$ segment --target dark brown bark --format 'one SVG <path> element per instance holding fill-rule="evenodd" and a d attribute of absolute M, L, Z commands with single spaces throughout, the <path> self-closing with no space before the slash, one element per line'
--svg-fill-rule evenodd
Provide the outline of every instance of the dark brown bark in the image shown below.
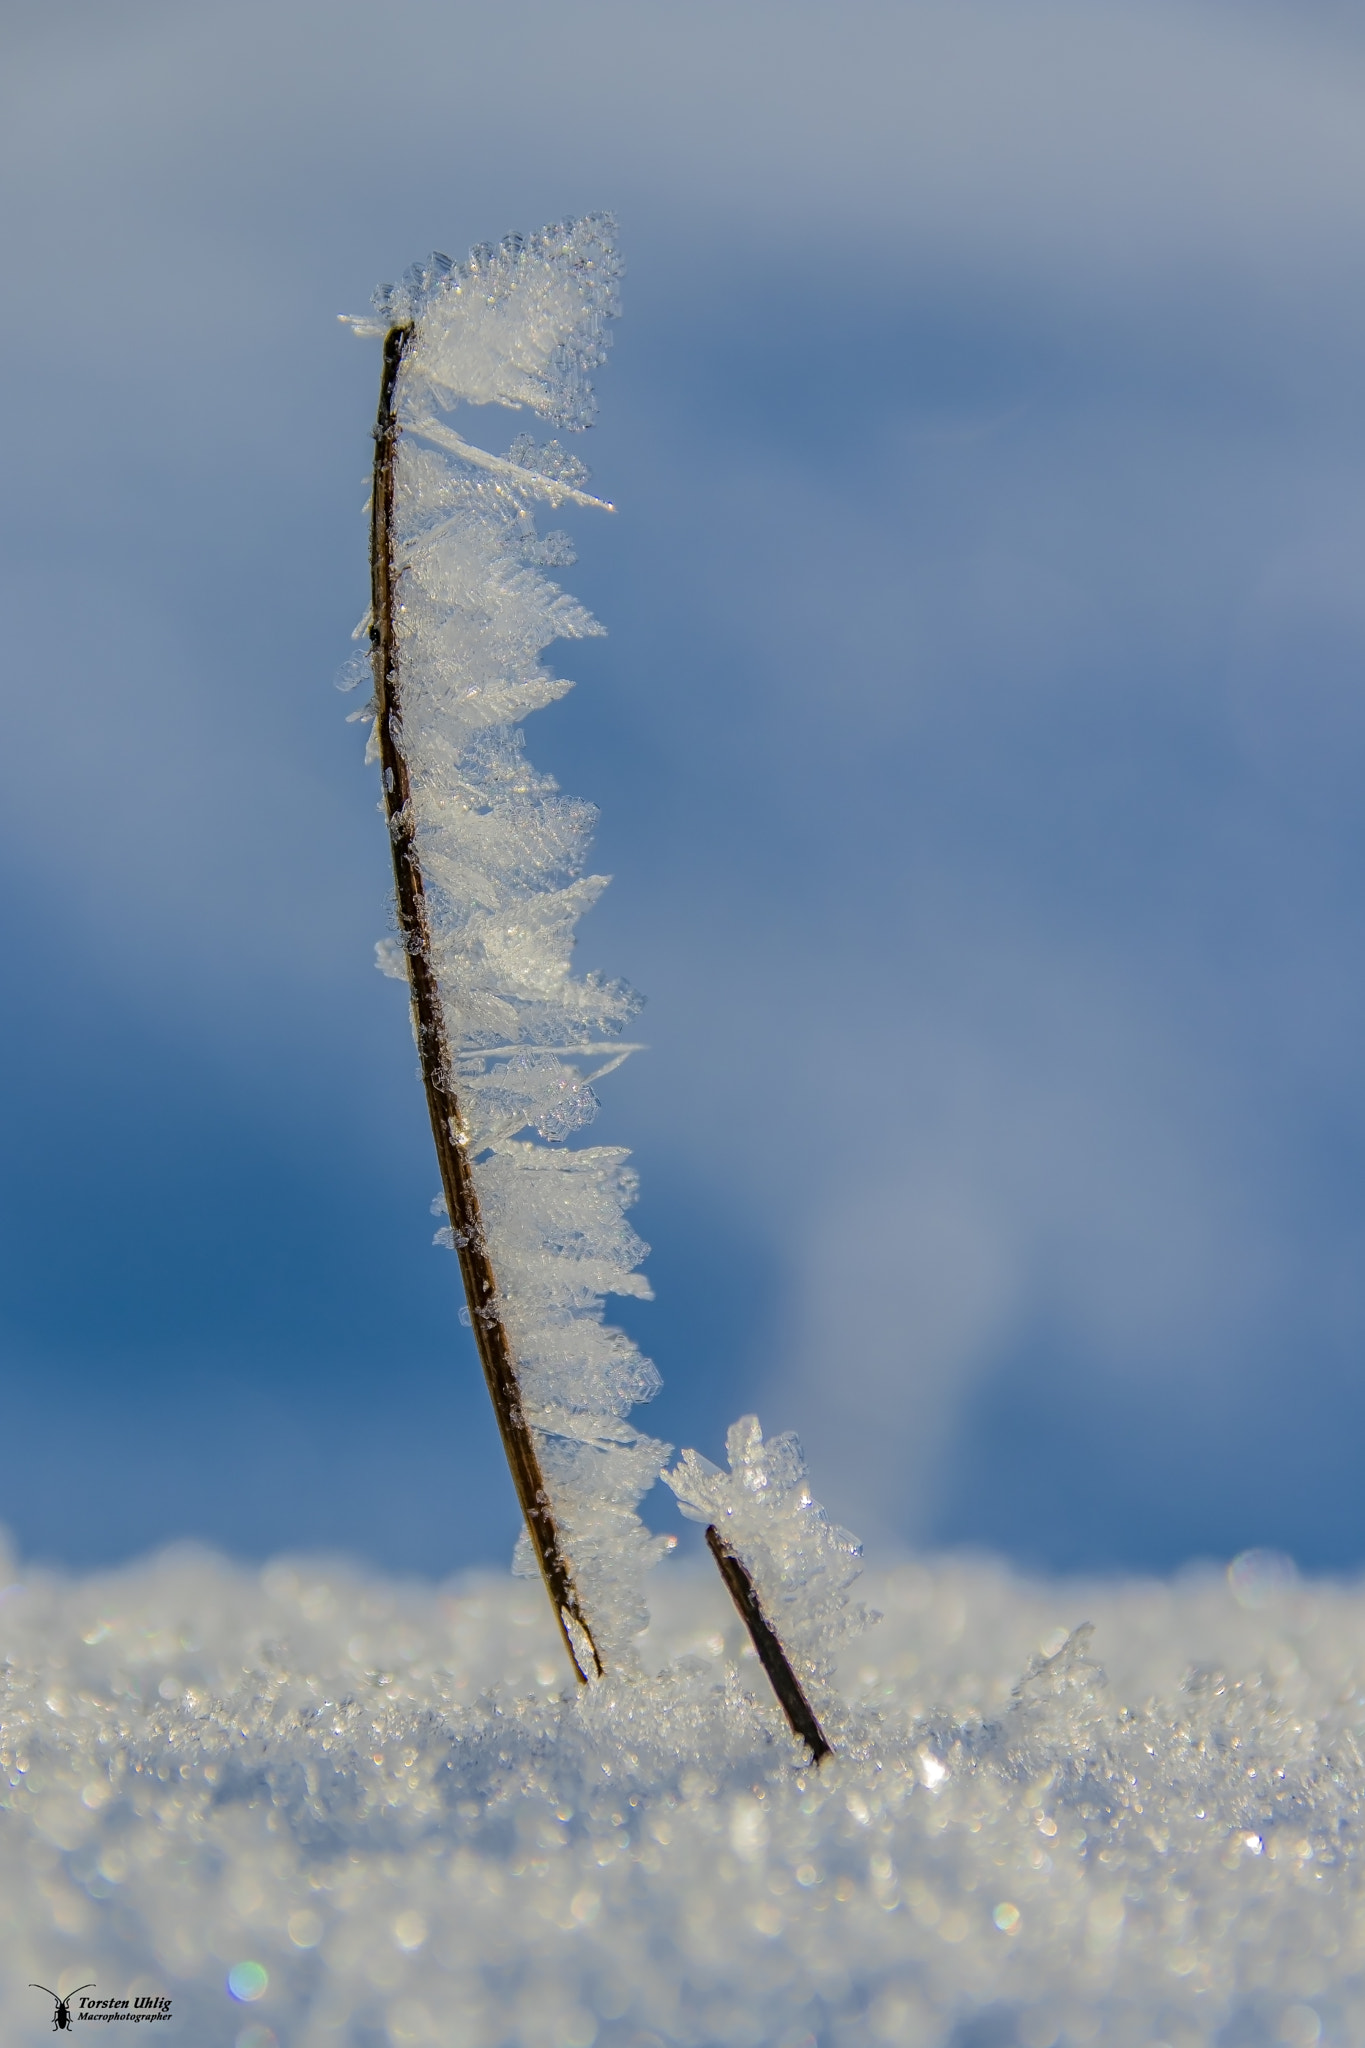
<path fill-rule="evenodd" d="M 407 767 L 402 748 L 397 583 L 393 530 L 396 455 L 400 432 L 395 398 L 403 359 L 414 330 L 402 324 L 386 334 L 376 432 L 371 518 L 371 637 L 377 736 L 392 852 L 399 929 L 404 946 L 421 1068 L 441 1178 L 477 1348 L 521 1508 L 570 1659 L 580 1682 L 603 1673 L 602 1661 L 581 1606 L 553 1516 L 535 1444 L 524 1413 L 515 1356 L 502 1317 L 469 1159 L 436 977 Z M 581 1631 L 592 1673 L 583 1668 L 583 1653 L 573 1639 Z"/>
<path fill-rule="evenodd" d="M 776 1633 L 765 1616 L 748 1570 L 714 1525 L 706 1527 L 706 1539 L 722 1577 L 749 1634 L 755 1650 L 793 1732 L 810 1747 L 815 1765 L 833 1753 Z"/>

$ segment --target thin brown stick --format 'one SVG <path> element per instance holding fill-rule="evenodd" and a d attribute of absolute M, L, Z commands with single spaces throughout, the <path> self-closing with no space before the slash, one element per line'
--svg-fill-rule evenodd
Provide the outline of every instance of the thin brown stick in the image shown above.
<path fill-rule="evenodd" d="M 399 928 L 404 942 L 420 1064 L 446 1203 L 477 1348 L 521 1508 L 570 1659 L 581 1683 L 588 1680 L 579 1633 L 596 1677 L 604 1668 L 563 1551 L 534 1441 L 524 1411 L 515 1355 L 503 1320 L 466 1146 L 467 1136 L 457 1096 L 435 970 L 407 765 L 402 751 L 398 640 L 396 626 L 398 572 L 394 557 L 395 462 L 400 430 L 396 410 L 397 381 L 413 327 L 397 325 L 386 334 L 375 443 L 371 520 L 371 639 L 377 733 L 392 854 Z"/>
<path fill-rule="evenodd" d="M 748 1631 L 755 1650 L 794 1734 L 811 1748 L 813 1762 L 818 1766 L 824 1757 L 833 1753 L 776 1633 L 765 1616 L 749 1571 L 715 1526 L 707 1526 L 706 1539 L 725 1584 Z"/>

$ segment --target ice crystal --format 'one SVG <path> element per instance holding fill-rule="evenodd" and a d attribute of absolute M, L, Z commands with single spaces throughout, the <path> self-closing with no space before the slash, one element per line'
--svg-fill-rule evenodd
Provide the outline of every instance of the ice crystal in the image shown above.
<path fill-rule="evenodd" d="M 538 507 L 597 503 L 581 490 L 589 471 L 558 442 L 520 433 L 504 458 L 467 442 L 447 417 L 460 402 L 526 407 L 560 428 L 586 427 L 595 409 L 589 374 L 603 360 L 620 270 L 609 216 L 597 215 L 473 252 L 464 265 L 437 256 L 376 296 L 377 323 L 356 322 L 363 332 L 413 323 L 396 388 L 395 549 L 401 736 L 446 1034 L 493 1271 L 552 1508 L 599 1651 L 619 1665 L 646 1619 L 639 1574 L 667 1546 L 647 1535 L 634 1510 L 668 1452 L 625 1419 L 659 1382 L 628 1338 L 603 1323 L 605 1295 L 649 1293 L 636 1270 L 647 1249 L 623 1219 L 636 1185 L 616 1148 L 558 1149 L 597 1114 L 596 1083 L 632 1050 L 621 1037 L 640 1000 L 623 982 L 570 972 L 576 924 L 607 883 L 584 869 L 597 812 L 527 763 L 519 721 L 572 687 L 541 659 L 550 643 L 599 634 L 598 622 L 542 572 L 574 558 L 567 535 L 536 532 Z M 409 966 L 402 942 L 381 942 L 376 964 L 401 979 Z"/>
<path fill-rule="evenodd" d="M 863 1607 L 849 1603 L 847 1589 L 861 1571 L 861 1545 L 848 1531 L 832 1523 L 812 1495 L 800 1443 L 790 1432 L 765 1441 L 758 1417 L 749 1414 L 732 1425 L 727 1436 L 728 1471 L 723 1471 L 693 1450 L 685 1450 L 674 1468 L 662 1474 L 687 1518 L 716 1528 L 747 1568 L 767 1617 L 799 1675 L 820 1685 L 827 1681 L 837 1645 L 872 1619 Z"/>
<path fill-rule="evenodd" d="M 52 2007 L 27 1982 L 172 1997 L 171 2038 L 243 2048 L 763 2048 L 1092 2048 L 1092 2044 L 1299 2048 L 1357 2041 L 1365 2030 L 1365 1764 L 1365 1595 L 1359 1586 L 1287 1583 L 1254 1607 L 1222 1572 L 1139 1583 L 1035 1584 L 988 1563 L 906 1562 L 875 1580 L 884 1623 L 846 1658 L 827 1722 L 837 1753 L 815 1772 L 785 1727 L 713 1571 L 667 1575 L 635 1680 L 573 1685 L 541 1590 L 485 1575 L 433 1589 L 298 1560 L 250 1573 L 185 1553 L 70 1583 L 10 1567 L 0 1605 L 0 2008 L 9 2041 L 49 2039 Z"/>
<path fill-rule="evenodd" d="M 378 324 L 384 328 L 410 322 L 418 328 L 413 367 L 430 395 L 442 403 L 528 405 L 558 425 L 582 429 L 596 413 L 590 375 L 604 360 L 610 337 L 605 324 L 619 311 L 618 285 L 621 271 L 612 216 L 596 214 L 549 227 L 528 238 L 509 236 L 499 246 L 481 245 L 460 265 L 438 252 L 408 271 L 399 284 L 380 288 L 373 301 Z"/>

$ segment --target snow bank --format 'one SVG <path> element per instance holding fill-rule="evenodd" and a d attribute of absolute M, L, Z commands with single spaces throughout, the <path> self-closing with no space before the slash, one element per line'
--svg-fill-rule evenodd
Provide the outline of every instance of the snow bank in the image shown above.
<path fill-rule="evenodd" d="M 640 1680 L 577 1695 L 540 1586 L 481 1576 L 433 1590 L 297 1562 L 250 1573 L 189 1551 L 74 1583 L 31 1573 L 0 1596 L 5 1675 L 2 1872 L 5 2039 L 47 2039 L 52 2010 L 29 1979 L 65 1990 L 93 1978 L 101 1995 L 169 1994 L 174 2011 L 157 2038 L 267 2048 L 274 2043 L 556 2048 L 850 2044 L 1239 2044 L 1355 2041 L 1365 2032 L 1365 1903 L 1358 1851 L 1365 1596 L 1358 1587 L 1296 1583 L 1250 1563 L 1166 1583 L 1030 1584 L 991 1564 L 925 1560 L 867 1577 L 882 1624 L 851 1647 L 828 1728 L 840 1754 L 816 1774 L 786 1731 L 711 1566 L 662 1571 Z"/>

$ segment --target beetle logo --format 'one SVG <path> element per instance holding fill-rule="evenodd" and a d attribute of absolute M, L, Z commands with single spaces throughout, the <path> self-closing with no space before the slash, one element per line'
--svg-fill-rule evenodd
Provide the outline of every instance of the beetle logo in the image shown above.
<path fill-rule="evenodd" d="M 62 1996 L 39 1984 L 30 1983 L 29 1988 L 43 1989 L 54 2000 L 53 2031 L 71 2031 L 73 2026 L 71 2011 L 71 2002 L 81 1990 L 96 1988 L 93 1981 L 77 1987 L 71 1992 Z"/>

